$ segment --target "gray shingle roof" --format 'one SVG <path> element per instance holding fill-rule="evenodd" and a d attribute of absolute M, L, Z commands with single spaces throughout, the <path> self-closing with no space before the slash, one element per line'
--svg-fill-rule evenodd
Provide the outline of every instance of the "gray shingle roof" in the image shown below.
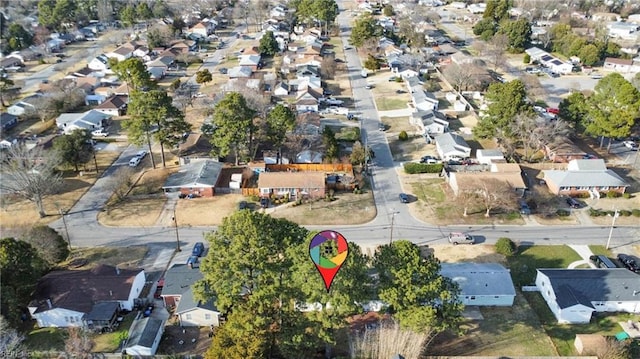
<path fill-rule="evenodd" d="M 543 171 L 545 180 L 550 181 L 559 187 L 602 187 L 606 186 L 611 187 L 626 187 L 630 185 L 613 171 L 608 169 L 606 170 L 587 170 L 573 171 L 549 170 Z"/>
<path fill-rule="evenodd" d="M 458 135 L 451 133 L 446 133 L 436 137 L 435 140 L 442 150 L 443 153 L 445 154 L 458 151 L 470 151 L 470 147 L 462 137 Z"/>
<path fill-rule="evenodd" d="M 156 337 L 163 324 L 163 320 L 149 317 L 148 317 L 134 321 L 130 329 L 130 335 L 127 343 L 127 347 L 133 347 L 137 345 L 148 348 L 152 348 Z"/>
<path fill-rule="evenodd" d="M 163 188 L 204 187 L 214 187 L 219 177 L 223 165 L 221 163 L 210 160 L 203 160 L 201 161 L 195 161 L 183 166 L 178 172 L 169 176 L 165 182 Z"/>
<path fill-rule="evenodd" d="M 213 298 L 204 303 L 195 299 L 193 291 L 190 287 L 186 292 L 183 293 L 178 304 L 176 308 L 176 314 L 178 314 L 195 309 L 196 308 L 200 308 L 218 312 L 218 310 L 214 303 Z"/>
<path fill-rule="evenodd" d="M 175 264 L 165 273 L 164 280 L 164 286 L 162 290 L 162 295 L 170 296 L 175 295 L 184 295 L 191 287 L 194 283 L 203 278 L 203 276 L 198 267 L 191 268 L 185 264 Z"/>
<path fill-rule="evenodd" d="M 461 295 L 511 295 L 515 296 L 515 290 L 510 275 L 510 271 L 498 263 L 442 263 L 440 273 L 458 284 L 461 290 Z"/>
<path fill-rule="evenodd" d="M 640 276 L 626 269 L 538 269 L 538 271 L 549 278 L 550 284 L 556 295 L 556 300 L 560 308 L 566 308 L 577 304 L 581 304 L 592 307 L 591 302 L 610 301 L 640 301 Z"/>

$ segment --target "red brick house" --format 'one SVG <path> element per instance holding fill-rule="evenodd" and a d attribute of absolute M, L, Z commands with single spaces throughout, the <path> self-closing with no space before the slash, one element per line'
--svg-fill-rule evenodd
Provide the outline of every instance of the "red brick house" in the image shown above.
<path fill-rule="evenodd" d="M 215 187 L 223 167 L 222 163 L 206 159 L 194 160 L 187 164 L 180 167 L 179 171 L 169 176 L 162 187 L 166 195 L 176 194 L 193 195 L 201 197 L 213 197 L 215 194 Z"/>
<path fill-rule="evenodd" d="M 566 170 L 549 170 L 543 171 L 544 175 L 544 179 L 550 191 L 555 194 L 562 195 L 576 196 L 583 194 L 590 194 L 597 195 L 611 191 L 617 192 L 621 194 L 624 193 L 629 184 L 612 170 L 606 168 L 604 160 L 600 159 L 591 159 L 585 160 L 582 159 L 578 160 L 571 160 L 568 165 Z"/>
<path fill-rule="evenodd" d="M 280 197 L 288 195 L 290 200 L 295 200 L 304 197 L 311 197 L 313 198 L 324 197 L 326 192 L 326 175 L 322 172 L 263 172 L 259 174 L 258 185 L 261 197 L 269 197 L 273 195 Z"/>

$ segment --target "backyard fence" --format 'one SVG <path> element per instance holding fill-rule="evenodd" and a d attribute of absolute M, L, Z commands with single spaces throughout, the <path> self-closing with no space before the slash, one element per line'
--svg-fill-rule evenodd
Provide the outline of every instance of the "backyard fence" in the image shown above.
<path fill-rule="evenodd" d="M 353 167 L 351 164 L 337 163 L 335 164 L 267 164 L 266 169 L 273 172 L 296 171 L 329 172 L 345 172 L 350 174 L 353 173 Z"/>

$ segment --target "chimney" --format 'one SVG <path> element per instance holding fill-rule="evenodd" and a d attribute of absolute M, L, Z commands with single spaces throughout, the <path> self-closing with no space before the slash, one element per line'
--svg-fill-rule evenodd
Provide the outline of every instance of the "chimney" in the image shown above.
<path fill-rule="evenodd" d="M 113 296 L 113 291 L 111 290 L 109 290 L 109 295 L 112 296 Z"/>
<path fill-rule="evenodd" d="M 48 308 L 51 309 L 53 308 L 52 304 L 51 299 L 47 298 L 46 301 Z"/>
<path fill-rule="evenodd" d="M 117 275 L 120 275 L 120 270 L 116 265 L 115 270 Z"/>

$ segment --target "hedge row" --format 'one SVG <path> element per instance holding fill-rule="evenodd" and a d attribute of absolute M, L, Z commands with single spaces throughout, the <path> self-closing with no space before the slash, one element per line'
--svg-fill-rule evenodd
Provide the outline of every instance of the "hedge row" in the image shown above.
<path fill-rule="evenodd" d="M 414 162 L 404 163 L 404 170 L 407 174 L 430 173 L 438 173 L 442 172 L 444 165 L 440 163 L 434 164 L 418 163 Z"/>
<path fill-rule="evenodd" d="M 612 210 L 602 210 L 590 208 L 589 211 L 589 215 L 593 217 L 608 216 L 613 216 L 616 212 Z M 620 216 L 629 216 L 640 217 L 640 209 L 634 209 L 632 210 L 619 210 L 618 212 Z"/>

